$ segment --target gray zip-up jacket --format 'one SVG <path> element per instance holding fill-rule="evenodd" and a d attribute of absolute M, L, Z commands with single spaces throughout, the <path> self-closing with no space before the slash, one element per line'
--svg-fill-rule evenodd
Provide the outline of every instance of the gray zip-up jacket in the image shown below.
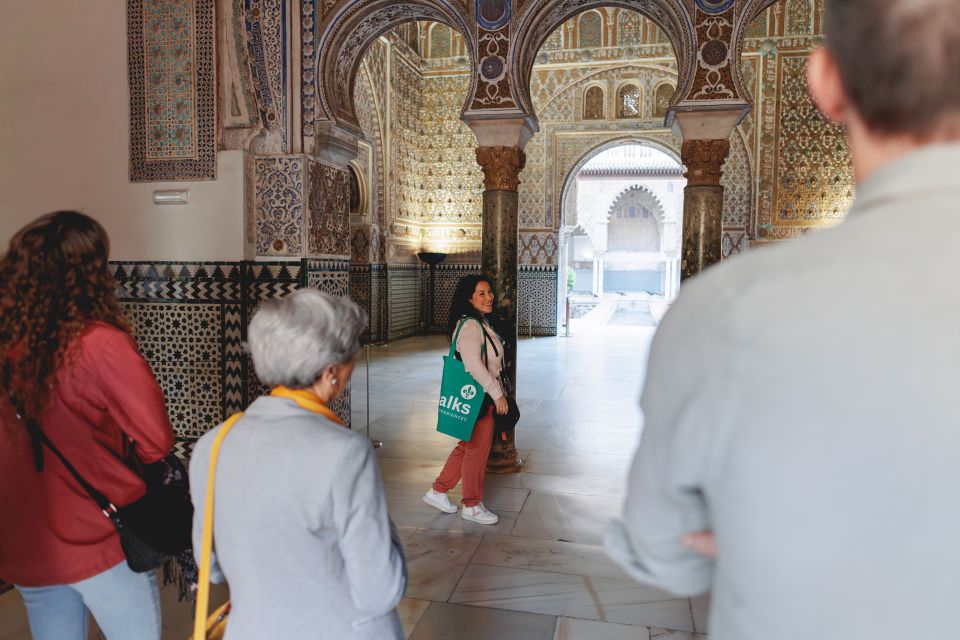
<path fill-rule="evenodd" d="M 226 437 L 222 446 L 215 476 L 213 581 L 229 583 L 232 606 L 226 637 L 230 640 L 277 638 L 310 638 L 336 640 L 388 640 L 404 638 L 395 608 L 403 595 L 407 579 L 402 547 L 390 524 L 376 459 L 368 440 L 283 397 L 261 397 L 254 402 Z M 190 464 L 191 489 L 196 511 L 193 530 L 195 549 L 199 547 L 211 447 L 219 426 L 199 439 Z"/>

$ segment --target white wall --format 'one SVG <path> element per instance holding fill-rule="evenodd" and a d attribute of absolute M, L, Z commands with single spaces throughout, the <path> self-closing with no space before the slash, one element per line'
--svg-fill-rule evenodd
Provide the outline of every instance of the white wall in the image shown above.
<path fill-rule="evenodd" d="M 2 254 L 11 235 L 25 223 L 39 215 L 57 209 L 77 209 L 98 218 L 111 234 L 113 260 L 240 260 L 243 252 L 243 171 L 241 151 L 219 153 L 217 181 L 182 183 L 129 183 L 129 104 L 127 78 L 126 5 L 125 0 L 41 1 L 3 0 L 0 26 L 0 248 Z M 191 204 L 184 206 L 154 206 L 151 199 L 154 189 L 188 188 Z"/>

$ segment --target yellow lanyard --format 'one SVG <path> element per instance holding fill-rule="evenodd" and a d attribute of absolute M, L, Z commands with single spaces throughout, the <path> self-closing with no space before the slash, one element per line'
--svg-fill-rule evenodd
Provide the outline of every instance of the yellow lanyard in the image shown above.
<path fill-rule="evenodd" d="M 343 422 L 324 404 L 316 394 L 311 391 L 303 389 L 293 389 L 283 386 L 277 386 L 271 390 L 270 396 L 287 398 L 292 400 L 302 408 L 322 415 L 339 425 L 343 426 Z"/>

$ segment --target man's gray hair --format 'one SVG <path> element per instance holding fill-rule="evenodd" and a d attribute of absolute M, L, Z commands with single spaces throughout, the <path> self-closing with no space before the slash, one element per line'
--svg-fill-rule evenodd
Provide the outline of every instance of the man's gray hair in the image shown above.
<path fill-rule="evenodd" d="M 956 77 L 960 66 L 960 4 L 955 0 L 825 0 L 825 29 L 827 45 L 837 63 L 845 89 L 852 103 L 869 128 L 880 133 L 913 135 L 921 138 L 960 133 L 954 130 L 960 122 L 960 83 Z"/>
<path fill-rule="evenodd" d="M 346 298 L 337 297 L 307 287 L 285 297 L 264 302 L 251 320 L 248 329 L 248 349 L 252 357 L 256 373 L 261 382 L 270 386 L 284 385 L 293 388 L 303 388 L 311 386 L 328 366 L 347 363 L 352 360 L 360 349 L 360 338 L 367 325 L 367 315 L 357 304 Z"/>

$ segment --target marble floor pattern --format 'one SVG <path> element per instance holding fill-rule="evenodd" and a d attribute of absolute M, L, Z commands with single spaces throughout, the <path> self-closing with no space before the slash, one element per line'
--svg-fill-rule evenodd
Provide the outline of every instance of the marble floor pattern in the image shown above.
<path fill-rule="evenodd" d="M 571 640 L 705 640 L 708 599 L 680 599 L 630 580 L 603 552 L 602 540 L 608 521 L 619 513 L 628 468 L 640 435 L 639 393 L 653 328 L 606 327 L 569 338 L 540 338 L 520 341 L 517 392 L 522 418 L 516 432 L 525 470 L 517 475 L 487 475 L 485 503 L 501 517 L 497 526 L 476 525 L 428 507 L 420 500 L 455 442 L 434 431 L 443 355 L 447 347 L 444 337 L 415 337 L 370 349 L 370 396 L 367 414 L 366 372 L 361 361 L 353 381 L 353 429 L 364 433 L 369 415 L 369 435 L 385 444 L 378 454 L 391 515 L 404 537 L 411 581 L 400 611 L 407 637 L 416 640 L 518 639 Z M 450 497 L 457 502 L 460 490 L 453 490 Z"/>
<path fill-rule="evenodd" d="M 425 505 L 420 498 L 438 472 L 455 441 L 434 431 L 445 340 L 442 336 L 416 337 L 370 348 L 369 413 L 363 353 L 353 378 L 353 429 L 365 433 L 369 419 L 369 436 L 384 442 L 378 456 L 391 516 L 401 531 L 409 566 L 410 583 L 399 611 L 407 639 L 426 640 L 705 640 L 708 599 L 680 599 L 630 580 L 606 556 L 601 545 L 607 522 L 619 512 L 627 470 L 640 434 L 639 392 L 653 328 L 607 327 L 575 336 L 522 340 L 519 347 L 518 401 L 523 416 L 517 428 L 517 443 L 525 464 L 521 474 L 487 476 L 485 503 L 501 517 L 497 526 L 484 526 L 465 522 L 456 514 L 444 514 Z M 20 599 L 14 590 L 0 596 L 0 640 L 25 640 L 30 637 Z M 192 613 L 168 588 L 163 591 L 164 638 L 188 638 Z M 459 489 L 450 493 L 456 503 Z M 102 637 L 93 629 L 90 638 Z"/>

